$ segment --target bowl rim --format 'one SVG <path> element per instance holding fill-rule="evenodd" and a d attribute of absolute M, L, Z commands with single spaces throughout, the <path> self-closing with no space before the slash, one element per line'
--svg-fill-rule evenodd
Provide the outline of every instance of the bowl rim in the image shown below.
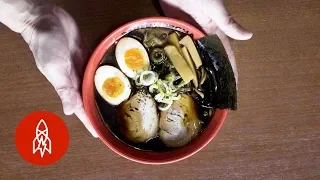
<path fill-rule="evenodd" d="M 154 23 L 161 23 L 174 26 L 190 32 L 198 37 L 197 39 L 206 35 L 203 32 L 188 23 L 173 18 L 161 17 L 148 17 L 135 20 L 124 24 L 113 31 L 101 41 L 92 54 L 87 64 L 84 75 L 82 87 L 83 104 L 91 125 L 97 133 L 99 138 L 106 146 L 119 155 L 132 161 L 144 164 L 152 164 L 156 165 L 172 163 L 183 160 L 193 155 L 202 149 L 215 137 L 222 126 L 224 121 L 226 118 L 228 110 L 226 109 L 216 109 L 216 111 L 206 128 L 197 138 L 187 145 L 167 152 L 151 152 L 135 149 L 123 143 L 119 140 L 110 132 L 108 128 L 103 125 L 102 121 L 103 121 L 97 108 L 95 101 L 93 78 L 96 70 L 103 56 L 110 46 L 114 44 L 124 33 L 129 31 L 140 25 Z"/>

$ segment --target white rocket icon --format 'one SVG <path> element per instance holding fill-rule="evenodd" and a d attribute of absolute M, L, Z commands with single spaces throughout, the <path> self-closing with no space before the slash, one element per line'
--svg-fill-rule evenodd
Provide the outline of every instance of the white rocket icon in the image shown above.
<path fill-rule="evenodd" d="M 38 151 L 40 152 L 41 158 L 43 157 L 45 152 L 47 151 L 50 155 L 51 153 L 51 140 L 48 135 L 48 127 L 44 120 L 42 118 L 37 125 L 36 130 L 36 135 L 33 141 L 33 154 L 34 154 Z M 42 127 L 44 127 L 44 129 L 39 129 Z"/>

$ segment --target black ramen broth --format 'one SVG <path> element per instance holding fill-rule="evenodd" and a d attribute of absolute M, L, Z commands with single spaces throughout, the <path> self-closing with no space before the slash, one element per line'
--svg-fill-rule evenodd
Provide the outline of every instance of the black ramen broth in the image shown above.
<path fill-rule="evenodd" d="M 173 147 L 169 147 L 159 138 L 159 134 L 145 142 L 141 143 L 133 143 L 123 136 L 120 130 L 121 124 L 120 126 L 117 110 L 118 106 L 114 106 L 109 104 L 98 92 L 95 87 L 95 99 L 97 106 L 99 112 L 105 126 L 111 131 L 114 136 L 122 142 L 132 147 L 140 150 L 160 152 L 168 151 L 174 148 Z M 139 41 L 146 49 L 149 55 L 152 48 L 154 48 L 150 46 L 158 46 L 154 45 L 152 41 L 149 48 L 145 46 L 146 42 L 142 42 L 146 37 L 148 33 L 156 31 L 156 33 L 151 33 L 154 37 L 159 39 L 155 42 L 162 45 L 160 46 L 165 46 L 169 34 L 175 32 L 177 33 L 179 40 L 187 34 L 182 32 L 166 28 L 144 28 L 142 29 L 134 30 L 123 36 L 124 37 L 130 37 L 135 39 Z M 214 113 L 214 108 L 208 108 L 197 104 L 197 109 L 196 110 L 202 123 L 201 129 L 199 134 L 206 128 L 210 120 Z M 116 43 L 108 49 L 99 65 L 99 67 L 106 65 L 113 66 L 120 69 L 115 56 Z M 139 90 L 144 88 L 136 87 L 134 80 L 128 78 L 130 82 L 131 86 L 131 93 L 130 98 Z M 197 96 L 192 95 L 193 99 L 195 99 L 196 105 L 198 101 Z M 192 92 L 186 92 L 191 96 Z M 151 61 L 150 63 L 151 67 L 153 65 Z M 189 35 L 191 38 L 192 36 L 190 33 Z M 159 110 L 157 110 L 158 114 L 159 116 Z"/>

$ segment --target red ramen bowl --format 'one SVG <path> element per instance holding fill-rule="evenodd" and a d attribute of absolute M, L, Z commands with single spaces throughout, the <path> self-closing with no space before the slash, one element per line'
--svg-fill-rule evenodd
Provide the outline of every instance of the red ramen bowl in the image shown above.
<path fill-rule="evenodd" d="M 145 164 L 166 164 L 176 162 L 187 158 L 198 152 L 204 147 L 216 136 L 224 121 L 227 114 L 227 110 L 217 109 L 208 125 L 198 137 L 183 147 L 164 152 L 157 152 L 140 150 L 124 143 L 114 136 L 112 132 L 104 125 L 103 120 L 99 113 L 95 100 L 95 94 L 94 75 L 104 55 L 113 44 L 126 33 L 136 29 L 148 27 L 164 27 L 173 29 L 191 34 L 193 34 L 194 39 L 198 39 L 206 35 L 205 34 L 193 26 L 189 24 L 176 19 L 160 17 L 151 17 L 137 20 L 126 24 L 120 27 L 114 31 L 103 40 L 95 50 L 90 59 L 86 68 L 83 83 L 83 98 L 85 110 L 93 127 L 105 145 L 118 154 L 130 160 Z"/>

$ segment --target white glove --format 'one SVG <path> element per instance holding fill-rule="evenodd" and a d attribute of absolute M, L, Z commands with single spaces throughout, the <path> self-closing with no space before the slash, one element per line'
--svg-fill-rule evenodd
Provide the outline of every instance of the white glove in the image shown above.
<path fill-rule="evenodd" d="M 59 95 L 62 102 L 64 113 L 67 115 L 75 114 L 82 122 L 89 131 L 94 137 L 98 137 L 90 123 L 83 107 L 82 99 L 80 93 L 81 75 L 83 74 L 85 57 L 86 59 L 88 57 L 88 53 L 82 42 L 76 23 L 70 15 L 62 9 L 51 4 L 43 0 L 0 0 L 0 21 L 14 31 L 21 34 L 24 39 L 28 44 L 34 56 L 37 66 L 41 72 L 53 86 Z"/>
<path fill-rule="evenodd" d="M 228 36 L 235 39 L 240 40 L 247 40 L 251 38 L 253 34 L 245 29 L 235 21 L 227 11 L 223 3 L 223 0 L 160 0 L 160 4 L 163 10 L 166 15 L 187 21 L 190 23 L 199 25 L 207 34 L 217 34 L 221 40 L 226 50 L 236 78 L 236 82 L 238 82 L 238 75 L 235 58 L 232 50 Z"/>

